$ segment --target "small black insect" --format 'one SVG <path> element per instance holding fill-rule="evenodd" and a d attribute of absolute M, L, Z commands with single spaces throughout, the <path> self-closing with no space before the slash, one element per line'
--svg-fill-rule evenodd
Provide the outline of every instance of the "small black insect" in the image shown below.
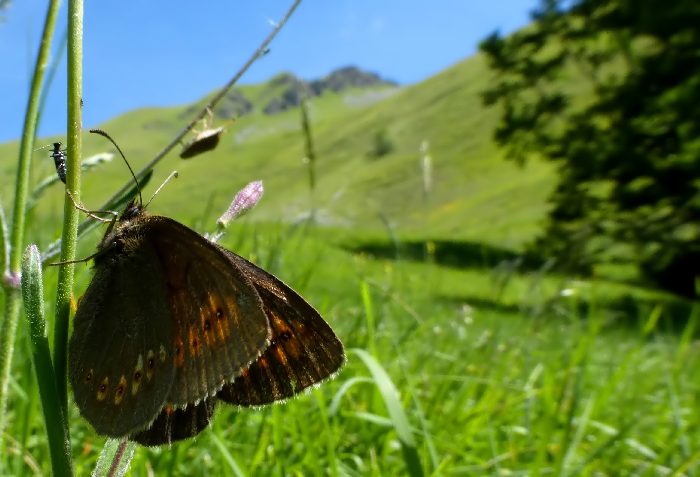
<path fill-rule="evenodd" d="M 58 176 L 65 185 L 66 182 L 66 175 L 67 171 L 66 166 L 66 151 L 61 149 L 61 142 L 53 142 L 53 150 L 51 156 L 54 160 L 56 171 Z"/>

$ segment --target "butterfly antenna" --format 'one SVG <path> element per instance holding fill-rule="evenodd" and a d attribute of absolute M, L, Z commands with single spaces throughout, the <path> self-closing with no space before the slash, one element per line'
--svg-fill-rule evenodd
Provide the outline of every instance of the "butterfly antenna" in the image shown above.
<path fill-rule="evenodd" d="M 143 205 L 143 201 L 140 186 L 135 174 L 122 151 L 116 143 L 109 134 L 104 131 L 100 129 L 90 129 L 88 132 L 98 134 L 106 138 L 113 144 L 120 154 L 124 160 L 135 182 L 139 195 L 139 200 L 141 205 Z"/>
<path fill-rule="evenodd" d="M 170 173 L 170 174 L 164 181 L 157 189 L 153 194 L 146 205 L 145 204 L 144 208 L 148 208 L 148 206 L 155 197 L 160 191 L 171 179 L 179 177 L 178 176 L 178 171 L 174 171 Z"/>

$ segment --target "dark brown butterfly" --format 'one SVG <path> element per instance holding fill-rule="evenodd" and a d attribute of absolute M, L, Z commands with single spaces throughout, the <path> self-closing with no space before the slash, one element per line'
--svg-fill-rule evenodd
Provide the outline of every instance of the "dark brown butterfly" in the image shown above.
<path fill-rule="evenodd" d="M 146 215 L 142 205 L 132 201 L 115 224 L 110 226 L 100 244 L 95 259 L 95 275 L 79 305 L 69 346 L 69 376 L 80 412 L 99 433 L 114 437 L 129 437 L 146 445 L 157 445 L 197 435 L 208 424 L 217 399 L 241 405 L 263 404 L 286 398 L 334 374 L 344 362 L 343 346 L 331 329 L 314 309 L 290 288 L 268 273 L 239 256 L 213 243 L 180 223 L 166 217 Z"/>

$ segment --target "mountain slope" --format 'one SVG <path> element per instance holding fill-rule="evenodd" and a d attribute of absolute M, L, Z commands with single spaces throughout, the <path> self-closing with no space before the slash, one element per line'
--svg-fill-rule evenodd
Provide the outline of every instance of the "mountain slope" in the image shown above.
<path fill-rule="evenodd" d="M 387 222 L 398 235 L 408 238 L 473 240 L 516 249 L 533 237 L 546 210 L 545 201 L 553 180 L 549 165 L 533 162 L 524 170 L 505 160 L 490 138 L 497 112 L 482 109 L 479 95 L 489 78 L 483 59 L 477 55 L 421 83 L 401 89 L 385 85 L 325 92 L 311 101 L 310 109 L 317 154 L 317 186 L 314 197 L 319 222 L 355 233 L 384 234 Z M 208 214 L 212 220 L 225 209 L 237 189 L 251 180 L 263 179 L 266 193 L 250 220 L 293 221 L 307 214 L 311 205 L 299 109 L 291 108 L 273 115 L 263 114 L 258 106 L 229 126 L 217 150 L 184 162 L 174 153 L 159 164 L 151 184 L 143 195 L 148 195 L 172 169 L 180 171 L 180 178 L 166 187 L 151 205 L 151 213 L 166 213 L 185 222 Z M 135 110 L 100 126 L 116 139 L 136 170 L 156 154 L 183 125 L 191 106 Z M 129 174 L 118 160 L 84 177 L 84 202 L 96 208 Z M 432 192 L 424 198 L 420 148 L 424 141 L 428 144 L 433 166 Z M 48 218 L 60 217 L 60 191 L 56 188 L 36 212 Z M 381 132 L 393 146 L 393 150 L 380 158 L 371 157 L 375 138 Z M 102 139 L 86 135 L 85 155 L 111 148 Z M 52 164 L 39 153 L 37 178 L 52 173 Z M 240 87 L 240 91 L 252 97 L 260 97 L 269 84 Z M 1 146 L 3 157 L 16 157 L 8 152 L 12 145 Z"/>

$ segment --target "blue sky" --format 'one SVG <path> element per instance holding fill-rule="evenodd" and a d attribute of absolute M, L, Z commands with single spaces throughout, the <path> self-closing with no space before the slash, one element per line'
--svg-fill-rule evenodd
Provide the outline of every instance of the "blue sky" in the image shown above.
<path fill-rule="evenodd" d="M 194 101 L 225 83 L 271 30 L 271 21 L 281 18 L 291 2 L 286 0 L 210 0 L 206 2 L 187 2 L 158 0 L 109 2 L 99 0 L 85 2 L 84 35 L 84 127 L 93 127 L 110 118 L 139 107 L 176 105 Z M 241 83 L 261 82 L 282 71 L 289 71 L 305 79 L 320 77 L 341 66 L 355 65 L 404 84 L 418 82 L 475 53 L 479 40 L 496 29 L 506 33 L 527 24 L 529 11 L 536 6 L 538 0 L 499 0 L 488 2 L 467 0 L 303 0 L 298 10 L 272 44 L 270 53 L 254 64 Z M 21 133 L 31 73 L 46 10 L 46 1 L 17 0 L 1 16 L 0 31 L 0 142 L 16 139 Z M 61 134 L 65 129 L 66 72 L 63 58 L 51 89 L 40 128 L 40 135 Z M 66 29 L 66 4 L 65 0 L 57 28 L 58 38 Z"/>

